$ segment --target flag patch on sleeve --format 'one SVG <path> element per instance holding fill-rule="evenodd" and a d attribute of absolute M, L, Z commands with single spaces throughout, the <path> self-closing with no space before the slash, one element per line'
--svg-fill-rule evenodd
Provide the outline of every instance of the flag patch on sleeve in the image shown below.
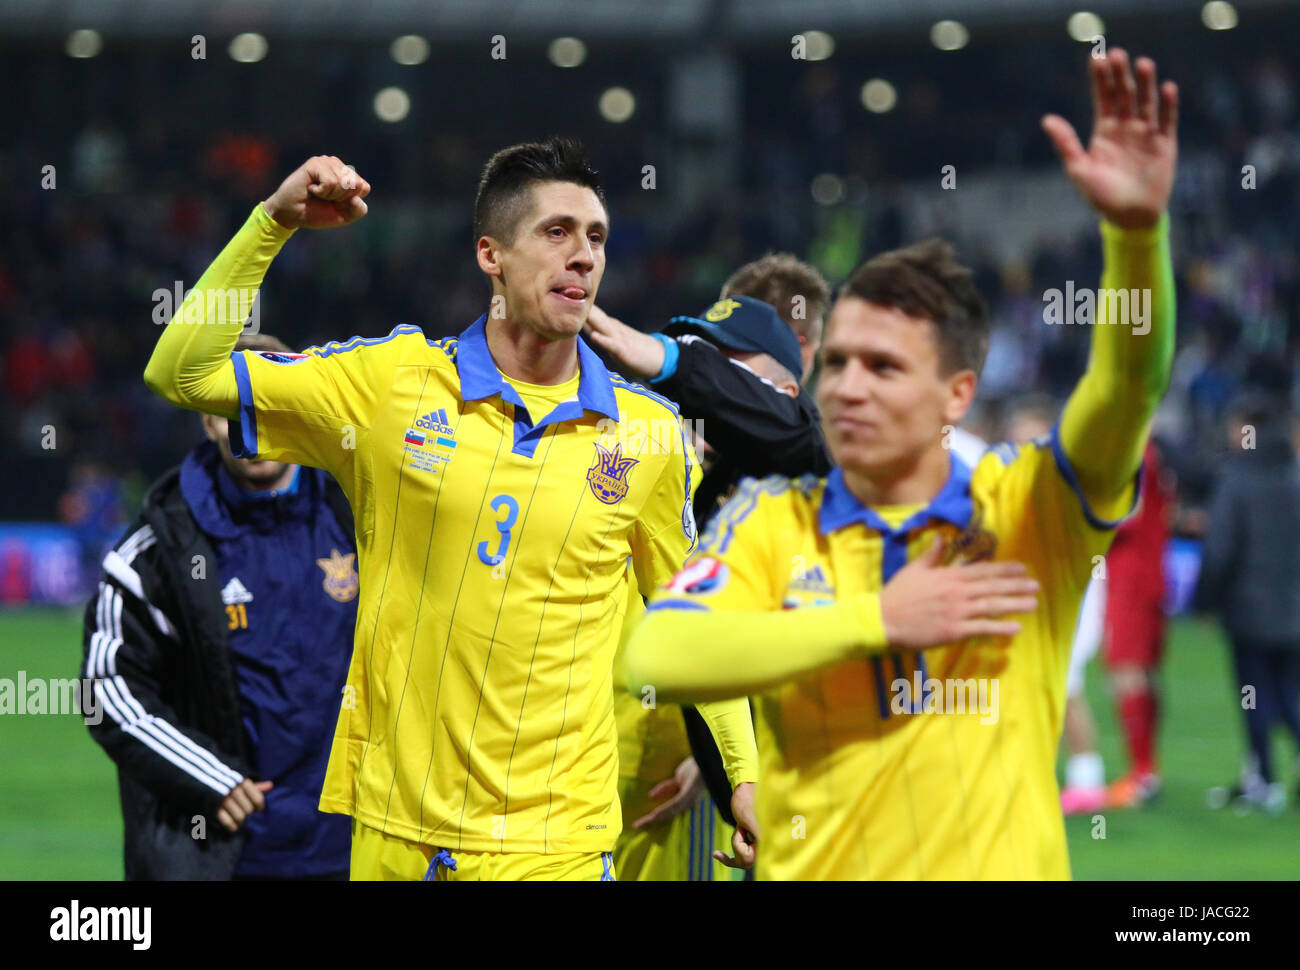
<path fill-rule="evenodd" d="M 668 587 L 671 592 L 678 594 L 696 594 L 713 592 L 722 587 L 727 580 L 728 570 L 725 564 L 711 557 L 702 557 L 682 569 L 674 578 Z"/>

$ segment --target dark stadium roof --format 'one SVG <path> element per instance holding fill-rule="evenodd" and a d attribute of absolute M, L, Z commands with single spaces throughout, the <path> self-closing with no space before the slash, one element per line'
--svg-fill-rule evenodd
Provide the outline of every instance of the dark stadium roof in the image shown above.
<path fill-rule="evenodd" d="M 528 40 L 571 33 L 583 36 L 621 36 L 655 40 L 716 35 L 733 38 L 764 36 L 810 29 L 887 29 L 957 18 L 969 24 L 1063 20 L 1077 10 L 1089 10 L 1103 17 L 1183 11 L 1198 20 L 1202 0 L 799 0 L 654 0 L 459 0 L 372 0 L 361 7 L 352 0 L 79 0 L 0 0 L 0 30 L 9 35 L 53 33 L 87 27 L 124 36 L 149 36 L 247 30 L 290 31 L 299 36 L 365 37 L 420 32 L 435 40 L 458 40 L 497 33 Z M 1235 6 L 1242 9 L 1285 6 L 1278 0 L 1236 0 Z"/>

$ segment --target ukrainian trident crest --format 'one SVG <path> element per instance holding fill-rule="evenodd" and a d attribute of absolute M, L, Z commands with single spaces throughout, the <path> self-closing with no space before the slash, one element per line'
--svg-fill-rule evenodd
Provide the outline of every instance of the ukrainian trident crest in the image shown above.
<path fill-rule="evenodd" d="M 348 602 L 357 596 L 359 589 L 359 577 L 354 566 L 355 553 L 343 555 L 336 549 L 331 549 L 331 557 L 317 559 L 316 563 L 324 571 L 325 575 L 322 585 L 326 593 L 335 600 L 342 603 Z"/>
<path fill-rule="evenodd" d="M 611 451 L 598 443 L 594 445 L 597 452 L 596 461 L 586 474 L 592 491 L 599 500 L 606 504 L 615 504 L 626 496 L 628 489 L 627 477 L 632 467 L 638 463 L 638 459 L 621 457 L 621 445 L 616 444 Z"/>
<path fill-rule="evenodd" d="M 945 565 L 993 560 L 998 544 L 997 535 L 983 528 L 984 518 L 984 511 L 978 500 L 973 500 L 973 511 L 969 523 L 961 533 L 947 543 L 942 560 Z"/>

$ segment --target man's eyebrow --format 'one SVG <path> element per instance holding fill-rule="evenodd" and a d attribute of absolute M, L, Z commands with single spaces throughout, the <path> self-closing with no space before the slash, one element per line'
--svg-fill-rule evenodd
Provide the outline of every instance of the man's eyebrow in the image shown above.
<path fill-rule="evenodd" d="M 563 214 L 555 214 L 538 219 L 534 226 L 539 227 L 553 225 L 561 225 L 571 229 L 576 228 L 579 221 L 575 216 Z M 594 220 L 590 225 L 591 231 L 598 231 L 606 235 L 608 234 L 608 225 L 602 220 Z"/>

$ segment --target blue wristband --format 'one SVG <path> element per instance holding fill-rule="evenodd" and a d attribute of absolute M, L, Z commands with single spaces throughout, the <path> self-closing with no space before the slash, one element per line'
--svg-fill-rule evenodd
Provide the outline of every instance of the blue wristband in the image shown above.
<path fill-rule="evenodd" d="M 660 333 L 650 335 L 664 344 L 665 356 L 663 364 L 658 374 L 649 379 L 651 384 L 657 384 L 673 376 L 677 366 L 679 355 L 679 347 L 676 341 L 672 338 Z"/>

